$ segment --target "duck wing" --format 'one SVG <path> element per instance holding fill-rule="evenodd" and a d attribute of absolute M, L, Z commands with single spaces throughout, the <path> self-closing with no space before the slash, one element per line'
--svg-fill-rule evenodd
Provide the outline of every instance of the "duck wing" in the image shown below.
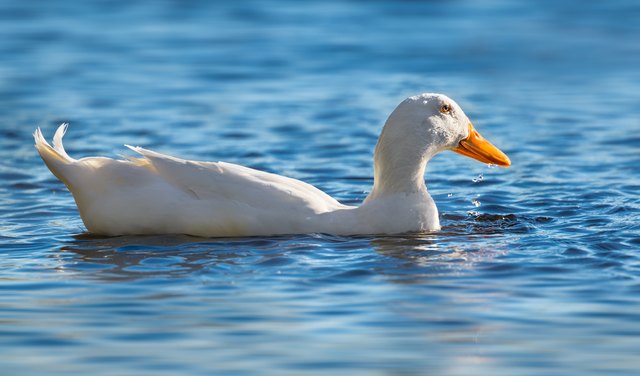
<path fill-rule="evenodd" d="M 306 210 L 316 213 L 321 213 L 345 207 L 330 196 L 313 186 L 298 180 L 230 163 L 220 162 L 205 162 L 186 160 L 138 147 L 127 146 L 132 150 L 142 155 L 144 159 L 137 159 L 133 161 L 148 168 L 169 184 L 187 193 L 197 200 L 221 200 L 238 202 L 250 207 L 277 211 L 290 210 L 298 212 Z"/>

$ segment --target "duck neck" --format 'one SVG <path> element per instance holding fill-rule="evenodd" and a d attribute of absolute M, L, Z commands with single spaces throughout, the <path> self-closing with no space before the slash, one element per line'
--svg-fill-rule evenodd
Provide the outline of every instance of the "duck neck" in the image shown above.
<path fill-rule="evenodd" d="M 393 194 L 403 193 L 408 194 L 426 192 L 424 176 L 427 163 L 436 152 L 432 146 L 421 137 L 409 139 L 405 137 L 401 139 L 396 139 L 383 130 L 376 146 L 374 157 L 374 184 L 371 192 L 365 201 Z"/>

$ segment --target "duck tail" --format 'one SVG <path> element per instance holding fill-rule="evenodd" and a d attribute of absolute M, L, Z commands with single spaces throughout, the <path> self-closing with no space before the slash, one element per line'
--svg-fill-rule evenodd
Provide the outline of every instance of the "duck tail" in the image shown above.
<path fill-rule="evenodd" d="M 34 131 L 35 146 L 41 157 L 51 172 L 68 186 L 69 185 L 67 173 L 67 167 L 76 161 L 69 156 L 64 149 L 62 139 L 68 127 L 68 123 L 64 123 L 60 125 L 55 133 L 52 146 L 46 141 L 39 127 Z"/>

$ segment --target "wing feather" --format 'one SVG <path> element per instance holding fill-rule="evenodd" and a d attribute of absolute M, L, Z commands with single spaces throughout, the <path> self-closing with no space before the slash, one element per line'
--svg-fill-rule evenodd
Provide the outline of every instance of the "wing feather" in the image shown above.
<path fill-rule="evenodd" d="M 342 206 L 339 202 L 317 188 L 298 180 L 241 166 L 235 164 L 222 162 L 202 162 L 186 160 L 138 147 L 126 146 L 140 154 L 149 162 L 149 167 L 166 181 L 200 200 L 224 200 L 240 202 L 255 208 L 278 210 L 285 210 L 289 208 L 301 209 L 305 208 L 317 213 L 329 211 Z"/>

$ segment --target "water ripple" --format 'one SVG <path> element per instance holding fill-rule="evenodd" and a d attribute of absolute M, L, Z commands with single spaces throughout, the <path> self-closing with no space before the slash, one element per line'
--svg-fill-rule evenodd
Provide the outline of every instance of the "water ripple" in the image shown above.
<path fill-rule="evenodd" d="M 0 339 L 2 372 L 14 375 L 124 374 L 157 375 L 351 374 L 634 375 L 639 368 L 640 244 L 640 163 L 638 125 L 639 8 L 631 1 L 593 3 L 568 1 L 503 3 L 441 2 L 299 2 L 278 0 L 271 6 L 240 2 L 0 2 L 0 116 L 0 219 Z M 403 97 L 425 91 L 446 92 L 458 100 L 478 129 L 512 158 L 511 169 L 492 168 L 447 152 L 430 161 L 426 181 L 440 211 L 443 230 L 437 233 L 347 237 L 319 234 L 231 239 L 210 239 L 176 235 L 101 237 L 86 233 L 70 193 L 46 169 L 32 147 L 35 126 L 50 136 L 59 122 L 72 122 L 65 146 L 76 157 L 129 153 L 121 144 L 134 144 L 193 159 L 223 160 L 307 180 L 347 204 L 360 204 L 373 185 L 372 152 L 385 117 Z"/>

